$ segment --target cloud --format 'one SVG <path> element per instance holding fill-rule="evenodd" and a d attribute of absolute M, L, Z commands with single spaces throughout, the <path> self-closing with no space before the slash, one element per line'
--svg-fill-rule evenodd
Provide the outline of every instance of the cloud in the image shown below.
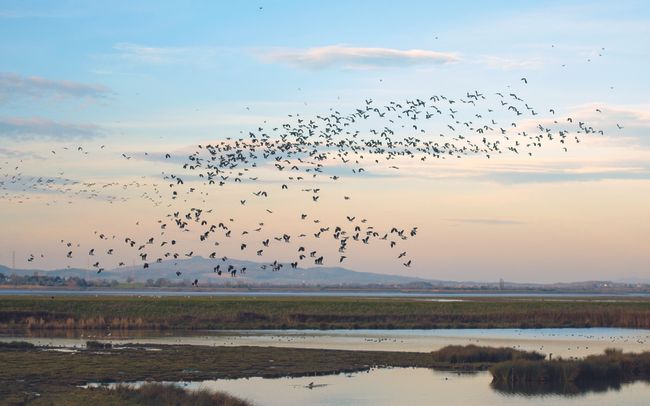
<path fill-rule="evenodd" d="M 619 105 L 603 103 L 591 103 L 575 107 L 572 112 L 582 118 L 610 124 L 614 122 L 637 128 L 646 127 L 650 127 L 650 105 L 646 104 L 626 105 Z"/>
<path fill-rule="evenodd" d="M 111 93 L 108 88 L 97 84 L 86 84 L 63 80 L 53 80 L 35 76 L 26 76 L 10 73 L 0 73 L 0 101 L 7 99 L 14 99 L 18 97 L 45 98 L 69 98 L 92 99 L 97 100 L 107 98 Z"/>
<path fill-rule="evenodd" d="M 490 55 L 479 58 L 480 62 L 486 65 L 490 68 L 506 70 L 533 69 L 540 68 L 542 65 L 542 61 L 539 57 L 525 58 L 517 58 Z"/>
<path fill-rule="evenodd" d="M 78 139 L 88 139 L 100 136 L 103 132 L 100 127 L 92 124 L 84 124 L 60 122 L 42 118 L 34 117 L 29 118 L 0 118 L 0 139 L 5 138 L 20 140 L 39 138 L 46 138 L 59 140 Z"/>
<path fill-rule="evenodd" d="M 606 153 L 612 149 L 606 147 L 591 151 L 585 151 L 581 158 L 562 158 L 552 155 L 539 159 L 517 157 L 486 160 L 482 157 L 467 157 L 453 162 L 441 161 L 431 161 L 427 164 L 413 166 L 406 162 L 398 163 L 400 170 L 390 170 L 384 166 L 369 166 L 366 173 L 352 175 L 361 178 L 398 177 L 442 181 L 491 183 L 505 185 L 586 182 L 594 182 L 612 180 L 650 180 L 650 165 L 646 162 L 650 151 L 638 150 L 633 156 L 626 150 L 618 149 L 613 154 L 618 158 L 610 158 Z M 350 168 L 334 167 L 335 172 L 338 168 L 340 173 L 333 172 L 327 165 L 324 170 L 327 174 L 349 174 Z"/>
<path fill-rule="evenodd" d="M 203 65 L 208 66 L 214 64 L 217 56 L 217 49 L 212 47 L 156 47 L 130 43 L 117 43 L 113 47 L 120 59 L 126 60 L 132 62 L 156 65 L 177 64 L 184 64 Z"/>
<path fill-rule="evenodd" d="M 152 47 L 128 43 L 117 43 L 113 48 L 118 51 L 120 57 L 134 61 L 155 64 L 167 63 L 175 59 L 180 50 L 172 48 Z"/>
<path fill-rule="evenodd" d="M 633 148 L 639 146 L 646 149 L 650 144 L 650 105 L 646 104 L 630 104 L 626 105 L 620 104 L 599 103 L 593 102 L 572 107 L 564 116 L 572 117 L 574 121 L 583 122 L 587 125 L 592 127 L 597 131 L 602 129 L 604 137 L 611 141 L 615 141 L 620 145 L 624 145 L 629 148 Z M 543 125 L 551 125 L 550 120 L 547 120 Z M 566 120 L 566 117 L 560 120 Z"/>
<path fill-rule="evenodd" d="M 491 225 L 516 225 L 525 224 L 522 222 L 517 220 L 503 219 L 476 218 L 456 218 L 452 219 L 447 219 L 448 221 L 456 223 L 472 224 Z"/>
<path fill-rule="evenodd" d="M 285 63 L 295 67 L 313 70 L 323 69 L 335 66 L 341 66 L 347 68 L 361 68 L 406 66 L 426 64 L 441 64 L 455 62 L 461 60 L 456 54 L 417 49 L 405 50 L 386 48 L 370 48 L 352 47 L 341 45 L 334 45 L 330 46 L 303 49 L 295 49 L 275 50 L 261 54 L 263 61 Z"/>
<path fill-rule="evenodd" d="M 41 160 L 46 159 L 41 156 L 35 153 L 6 148 L 0 147 L 0 156 L 8 158 L 29 158 Z"/>
<path fill-rule="evenodd" d="M 534 173 L 522 172 L 497 172 L 484 175 L 483 179 L 505 184 L 555 183 L 576 182 L 589 182 L 609 180 L 650 180 L 650 170 L 647 168 L 632 168 L 628 170 L 603 170 L 583 172 L 569 171 L 554 171 Z"/>

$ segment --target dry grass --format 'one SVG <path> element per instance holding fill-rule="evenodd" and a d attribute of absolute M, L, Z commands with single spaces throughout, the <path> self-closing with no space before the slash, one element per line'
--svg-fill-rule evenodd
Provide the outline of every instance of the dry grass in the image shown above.
<path fill-rule="evenodd" d="M 589 356 L 582 360 L 569 360 L 557 359 L 549 361 L 545 360 L 529 360 L 521 359 L 499 363 L 491 367 L 490 371 L 493 377 L 493 386 L 499 389 L 516 392 L 533 393 L 541 391 L 563 393 L 574 393 L 618 387 L 623 383 L 638 380 L 650 381 L 650 352 L 637 353 L 624 353 L 619 350 L 609 349 L 604 354 Z"/>
<path fill-rule="evenodd" d="M 447 362 L 452 364 L 463 363 L 495 363 L 516 360 L 543 360 L 545 356 L 536 352 L 528 352 L 505 347 L 496 348 L 472 345 L 463 346 L 457 345 L 451 345 L 442 348 L 439 350 L 432 352 L 433 360 L 440 362 Z"/>
<path fill-rule="evenodd" d="M 579 301 L 544 301 L 537 299 L 505 298 L 473 300 L 461 302 L 435 302 L 398 298 L 267 298 L 245 297 L 66 297 L 30 297 L 0 296 L 0 330 L 89 330 L 110 329 L 114 330 L 189 329 L 274 329 L 295 328 L 299 329 L 418 328 L 517 328 L 550 327 L 609 327 L 650 328 L 650 300 L 609 302 L 583 300 Z"/>
<path fill-rule="evenodd" d="M 148 383 L 136 388 L 130 385 L 119 385 L 113 389 L 118 395 L 126 401 L 148 406 L 175 406 L 179 405 L 190 406 L 251 406 L 250 402 L 243 400 L 222 392 L 213 392 L 206 390 L 189 391 L 181 388 L 175 385 L 156 383 Z"/>
<path fill-rule="evenodd" d="M 99 390 L 77 390 L 77 386 L 93 382 L 104 383 L 150 381 L 160 382 L 179 381 L 195 381 L 234 378 L 256 377 L 311 376 L 363 371 L 376 367 L 417 367 L 464 371 L 486 370 L 490 363 L 453 364 L 436 361 L 430 353 L 373 351 L 347 351 L 291 348 L 259 347 L 149 346 L 143 348 L 136 346 L 96 350 L 88 348 L 72 354 L 27 347 L 16 345 L 14 349 L 0 349 L 0 399 L 11 399 L 10 404 L 25 404 L 27 398 L 30 404 L 108 404 L 123 405 L 140 404 L 133 401 L 137 396 L 125 398 Z"/>

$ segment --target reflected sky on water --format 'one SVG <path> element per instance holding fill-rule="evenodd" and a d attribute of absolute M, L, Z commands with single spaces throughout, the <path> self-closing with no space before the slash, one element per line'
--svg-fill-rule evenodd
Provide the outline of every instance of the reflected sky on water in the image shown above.
<path fill-rule="evenodd" d="M 151 344 L 173 344 L 219 346 L 237 346 L 242 345 L 352 350 L 407 351 L 424 352 L 433 351 L 448 345 L 466 345 L 503 346 L 565 357 L 579 357 L 601 353 L 607 348 L 618 348 L 628 352 L 650 351 L 650 330 L 614 328 L 567 328 L 563 329 L 440 329 L 418 330 L 256 330 L 234 331 L 200 331 L 191 333 L 165 332 L 134 332 L 122 331 L 100 332 L 65 332 L 39 331 L 30 336 L 8 333 L 0 334 L 0 341 L 24 340 L 43 346 L 83 346 L 87 340 L 109 341 L 116 345 L 128 343 Z"/>
<path fill-rule="evenodd" d="M 181 386 L 192 389 L 205 389 L 225 391 L 233 395 L 248 399 L 261 406 L 311 405 L 328 406 L 383 406 L 406 405 L 412 406 L 427 405 L 483 405 L 487 406 L 520 405 L 548 405 L 591 406 L 596 404 L 607 405 L 647 405 L 650 398 L 650 385 L 643 382 L 622 385 L 620 390 L 612 390 L 569 395 L 533 395 L 511 394 L 493 390 L 490 385 L 492 378 L 488 372 L 470 374 L 436 371 L 420 368 L 395 368 L 391 369 L 376 369 L 366 372 L 325 376 L 268 379 L 256 378 L 179 383 Z"/>

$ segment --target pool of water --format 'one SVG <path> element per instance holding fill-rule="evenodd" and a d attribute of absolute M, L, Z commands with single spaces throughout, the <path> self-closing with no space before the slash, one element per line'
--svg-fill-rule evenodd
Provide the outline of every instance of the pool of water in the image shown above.
<path fill-rule="evenodd" d="M 266 379 L 256 378 L 194 382 L 178 382 L 180 386 L 190 389 L 204 389 L 224 391 L 236 396 L 247 399 L 261 406 L 312 405 L 332 406 L 365 405 L 371 406 L 418 405 L 483 405 L 487 406 L 520 405 L 549 405 L 590 406 L 598 404 L 607 405 L 647 405 L 650 398 L 650 385 L 644 382 L 625 384 L 619 388 L 596 392 L 589 390 L 577 393 L 532 395 L 500 391 L 491 387 L 491 375 L 487 372 L 464 374 L 436 371 L 419 368 L 395 368 L 391 369 L 374 369 L 367 372 L 311 377 Z"/>
<path fill-rule="evenodd" d="M 426 352 L 436 350 L 447 345 L 463 345 L 472 344 L 490 346 L 503 346 L 565 357 L 582 357 L 593 354 L 600 354 L 607 348 L 617 348 L 633 352 L 650 351 L 650 330 L 614 328 L 568 328 L 564 329 L 439 329 L 417 330 L 252 330 L 230 331 L 204 331 L 191 333 L 163 332 L 140 332 L 136 333 L 122 332 L 87 333 L 71 332 L 66 333 L 40 332 L 30 336 L 5 333 L 0 335 L 0 341 L 25 340 L 41 346 L 81 347 L 88 339 L 119 344 L 171 344 L 221 346 L 238 346 L 242 345 L 349 350 L 404 351 Z"/>

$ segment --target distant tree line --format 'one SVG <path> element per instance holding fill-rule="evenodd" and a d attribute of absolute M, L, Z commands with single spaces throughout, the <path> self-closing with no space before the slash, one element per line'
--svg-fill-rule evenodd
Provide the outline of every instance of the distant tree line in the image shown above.
<path fill-rule="evenodd" d="M 220 280 L 199 280 L 199 288 L 220 288 L 287 289 L 285 288 L 316 290 L 358 289 L 371 290 L 381 290 L 392 289 L 420 291 L 442 290 L 464 292 L 491 292 L 504 289 L 498 284 L 448 283 L 442 282 L 434 283 L 423 281 L 410 282 L 402 284 L 396 283 L 330 283 L 316 283 L 312 284 L 298 283 L 279 283 L 257 282 L 244 279 L 228 277 Z M 193 279 L 167 278 L 150 278 L 144 281 L 130 277 L 124 282 L 106 279 L 97 279 L 87 280 L 81 277 L 67 277 L 40 275 L 36 273 L 29 275 L 7 275 L 0 272 L 0 285 L 19 286 L 33 286 L 79 288 L 165 288 L 176 289 L 193 287 Z M 544 285 L 513 284 L 505 287 L 506 291 L 555 293 L 590 292 L 612 293 L 619 292 L 650 292 L 650 284 L 631 284 L 604 282 L 582 282 L 580 283 Z"/>
<path fill-rule="evenodd" d="M 37 275 L 39 274 L 20 276 L 22 275 L 6 275 L 0 272 L 0 285 L 27 286 L 67 287 L 77 288 L 92 287 L 114 287 L 118 285 L 117 281 L 100 280 L 94 281 L 88 281 L 83 278 L 77 277 L 68 277 Z"/>

